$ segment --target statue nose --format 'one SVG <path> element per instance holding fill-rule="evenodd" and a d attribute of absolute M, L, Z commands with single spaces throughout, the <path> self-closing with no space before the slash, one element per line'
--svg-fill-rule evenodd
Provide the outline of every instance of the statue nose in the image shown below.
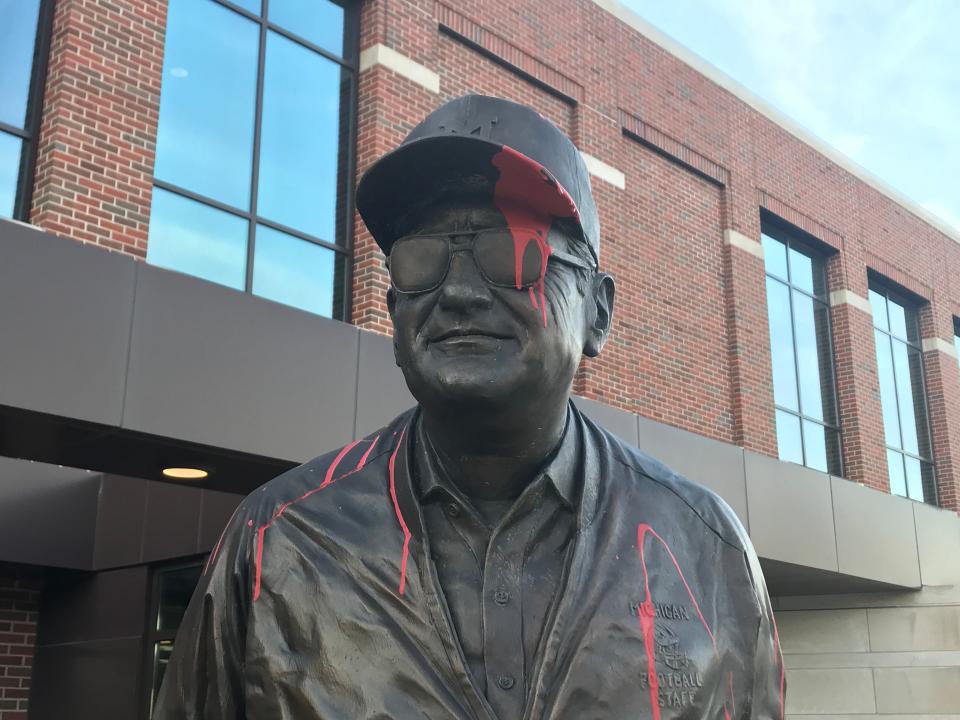
<path fill-rule="evenodd" d="M 458 309 L 490 306 L 492 299 L 489 287 L 478 268 L 472 252 L 464 251 L 454 252 L 451 258 L 449 270 L 440 290 L 440 303 L 442 307 L 449 309 Z"/>

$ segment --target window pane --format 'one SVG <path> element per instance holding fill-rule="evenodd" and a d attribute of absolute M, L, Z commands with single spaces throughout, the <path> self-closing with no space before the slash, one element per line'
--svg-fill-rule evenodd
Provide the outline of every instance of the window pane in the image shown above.
<path fill-rule="evenodd" d="M 765 269 L 768 274 L 774 275 L 785 281 L 788 281 L 787 262 L 787 253 L 785 244 L 763 233 L 761 239 L 764 252 L 764 257 Z"/>
<path fill-rule="evenodd" d="M 780 460 L 803 464 L 803 456 L 800 431 L 800 421 L 798 417 L 779 410 L 776 413 L 776 420 L 779 456 Z"/>
<path fill-rule="evenodd" d="M 875 339 L 877 355 L 878 377 L 880 388 L 885 440 L 886 444 L 890 446 L 900 448 L 901 444 L 895 380 L 893 360 L 890 346 L 891 340 L 887 335 L 875 329 Z"/>
<path fill-rule="evenodd" d="M 841 441 L 839 430 L 825 429 L 825 435 L 826 449 L 828 472 L 837 476 L 841 476 L 842 472 Z"/>
<path fill-rule="evenodd" d="M 201 564 L 188 567 L 160 572 L 159 583 L 160 598 L 156 626 L 156 630 L 176 630 L 180 624 L 190 599 L 199 581 L 202 569 Z"/>
<path fill-rule="evenodd" d="M 793 296 L 800 396 L 802 413 L 822 421 L 827 418 L 832 419 L 832 411 L 825 416 L 825 405 L 829 410 L 833 404 L 830 398 L 832 394 L 829 371 L 829 347 L 826 336 L 827 319 L 825 315 L 826 309 L 804 294 L 794 291 Z"/>
<path fill-rule="evenodd" d="M 771 355 L 775 403 L 780 406 L 795 410 L 799 409 L 797 396 L 796 369 L 794 353 L 792 324 L 789 299 L 789 291 L 786 285 L 772 278 L 766 278 L 768 314 L 771 343 Z"/>
<path fill-rule="evenodd" d="M 903 464 L 903 456 L 898 452 L 887 449 L 887 460 L 890 483 L 890 490 L 892 494 L 907 497 L 906 483 Z"/>
<path fill-rule="evenodd" d="M 808 467 L 825 472 L 829 472 L 827 449 L 824 426 L 804 420 L 803 425 L 805 463 Z"/>
<path fill-rule="evenodd" d="M 912 499 L 923 502 L 924 498 L 924 494 L 920 461 L 915 458 L 905 456 L 905 475 L 907 492 L 907 496 Z"/>
<path fill-rule="evenodd" d="M 258 200 L 258 215 L 333 243 L 337 240 L 337 187 L 340 152 L 340 121 L 341 70 L 338 65 L 275 33 L 269 33 L 267 42 Z"/>
<path fill-rule="evenodd" d="M 916 401 L 913 384 L 911 380 L 911 371 L 907 347 L 902 341 L 892 341 L 894 368 L 896 381 L 902 442 L 901 449 L 913 454 L 919 454 L 918 433 L 916 418 Z"/>
<path fill-rule="evenodd" d="M 264 226 L 258 226 L 255 248 L 253 291 L 256 295 L 332 318 L 334 280 L 335 252 L 331 250 Z"/>
<path fill-rule="evenodd" d="M 955 326 L 954 341 L 955 347 L 957 352 L 958 362 L 960 362 L 960 331 L 956 330 L 957 325 L 955 320 Z"/>
<path fill-rule="evenodd" d="M 906 308 L 892 299 L 888 299 L 888 305 L 890 324 L 890 332 L 895 336 L 905 340 L 909 339 L 907 328 Z"/>
<path fill-rule="evenodd" d="M 249 209 L 259 33 L 256 23 L 210 0 L 171 0 L 169 7 L 159 119 L 155 173 L 157 178 L 241 209 Z"/>
<path fill-rule="evenodd" d="M 796 247 L 791 245 L 788 250 L 790 277 L 790 281 L 793 286 L 812 294 L 815 292 L 814 276 L 815 272 L 813 259 L 805 252 Z"/>
<path fill-rule="evenodd" d="M 32 74 L 34 50 L 39 14 L 40 0 L 0 0 L 0 121 L 21 129 L 25 128 L 30 82 Z"/>
<path fill-rule="evenodd" d="M 20 138 L 0 131 L 0 217 L 13 217 L 19 174 L 23 142 Z"/>
<path fill-rule="evenodd" d="M 147 261 L 153 264 L 186 273 L 238 289 L 244 289 L 245 273 L 248 224 L 246 220 L 203 204 L 154 187 L 149 235 Z"/>
<path fill-rule="evenodd" d="M 153 712 L 153 707 L 162 684 L 166 669 L 173 650 L 173 643 L 170 641 L 164 641 L 155 644 L 154 649 L 153 678 L 153 689 L 151 701 L 151 717 Z"/>
<path fill-rule="evenodd" d="M 934 504 L 938 502 L 934 469 L 932 463 L 920 461 L 920 465 L 922 486 L 923 490 L 923 501 L 927 503 Z"/>
<path fill-rule="evenodd" d="M 344 14 L 343 8 L 327 0 L 271 0 L 269 7 L 269 21 L 276 24 L 293 33 L 338 56 L 343 56 Z"/>
<path fill-rule="evenodd" d="M 889 330 L 886 305 L 886 298 L 882 295 L 871 289 L 869 292 L 869 298 L 872 309 L 873 323 L 875 327 L 885 330 Z"/>

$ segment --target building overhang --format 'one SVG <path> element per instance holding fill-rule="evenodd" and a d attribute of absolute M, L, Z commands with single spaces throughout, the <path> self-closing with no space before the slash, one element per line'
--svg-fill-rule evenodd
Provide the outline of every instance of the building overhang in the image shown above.
<path fill-rule="evenodd" d="M 100 473 L 162 481 L 161 469 L 172 464 L 208 467 L 214 472 L 194 487 L 245 494 L 283 470 L 373 431 L 414 403 L 394 362 L 390 338 L 51 235 L 23 224 L 0 220 L 0 455 L 84 468 Z M 747 527 L 776 594 L 855 592 L 960 583 L 960 522 L 955 513 L 930 507 L 662 424 L 588 400 L 577 399 L 585 411 L 610 430 L 725 498 Z M 93 481 L 81 470 L 66 485 L 83 487 Z"/>

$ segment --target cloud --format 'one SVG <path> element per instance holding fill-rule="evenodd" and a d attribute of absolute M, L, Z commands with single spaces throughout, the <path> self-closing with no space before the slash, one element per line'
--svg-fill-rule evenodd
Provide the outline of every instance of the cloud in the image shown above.
<path fill-rule="evenodd" d="M 937 201 L 926 201 L 921 203 L 921 206 L 936 216 L 959 232 L 960 232 L 960 212 L 945 205 Z"/>

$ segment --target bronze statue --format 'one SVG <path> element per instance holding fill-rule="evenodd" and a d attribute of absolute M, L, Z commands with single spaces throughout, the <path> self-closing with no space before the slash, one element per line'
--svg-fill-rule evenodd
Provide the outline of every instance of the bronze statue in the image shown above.
<path fill-rule="evenodd" d="M 176 641 L 155 718 L 253 719 L 622 720 L 629 718 L 783 718 L 784 673 L 773 616 L 757 558 L 744 529 L 724 501 L 612 436 L 582 415 L 568 400 L 580 356 L 600 353 L 611 327 L 615 282 L 598 268 L 599 224 L 583 159 L 567 137 L 533 110 L 503 100 L 469 95 L 442 106 L 415 128 L 400 147 L 371 166 L 358 186 L 358 210 L 388 258 L 395 355 L 418 405 L 379 431 L 284 474 L 252 494 L 241 505 L 211 556 Z"/>

